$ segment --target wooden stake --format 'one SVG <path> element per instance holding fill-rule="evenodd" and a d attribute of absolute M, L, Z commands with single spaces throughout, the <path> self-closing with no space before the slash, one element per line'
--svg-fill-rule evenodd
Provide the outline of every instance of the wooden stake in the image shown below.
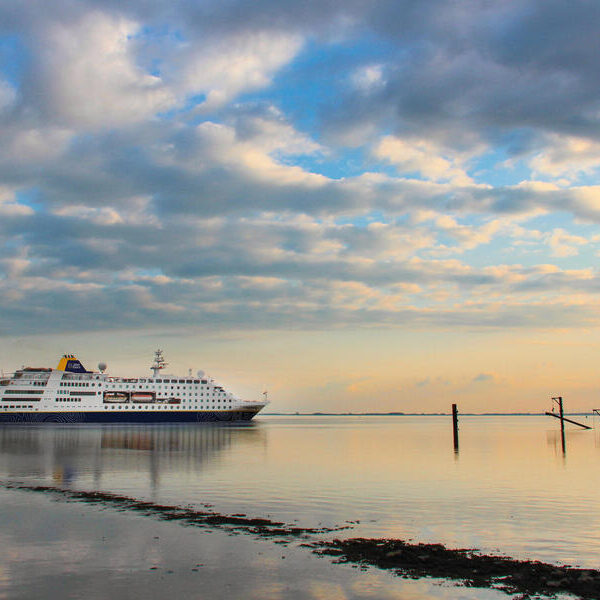
<path fill-rule="evenodd" d="M 565 421 L 572 424 L 576 425 L 585 429 L 592 429 L 591 427 L 570 419 L 563 416 L 561 421 Z M 545 412 L 546 415 L 554 417 L 554 418 L 561 419 L 560 415 L 550 412 Z"/>
<path fill-rule="evenodd" d="M 453 428 L 453 432 L 454 452 L 458 452 L 459 448 L 458 427 L 458 412 L 456 404 L 452 404 L 452 412 Z"/>
<path fill-rule="evenodd" d="M 559 408 L 559 416 L 552 412 L 545 412 L 546 415 L 555 417 L 560 419 L 561 423 L 561 433 L 564 438 L 564 422 L 566 421 L 573 424 L 586 429 L 592 429 L 588 426 L 568 418 L 564 417 L 563 405 L 563 401 L 562 397 L 552 397 L 552 401 L 557 403 Z"/>

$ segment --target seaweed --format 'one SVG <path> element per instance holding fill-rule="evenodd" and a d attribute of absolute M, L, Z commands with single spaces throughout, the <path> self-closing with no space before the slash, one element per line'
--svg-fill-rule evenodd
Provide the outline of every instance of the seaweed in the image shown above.
<path fill-rule="evenodd" d="M 450 549 L 440 544 L 412 543 L 397 539 L 375 539 L 356 538 L 351 539 L 314 542 L 311 546 L 317 554 L 335 557 L 338 561 L 393 570 L 398 575 L 411 578 L 434 577 L 457 581 L 466 586 L 480 588 L 495 588 L 511 594 L 521 594 L 523 598 L 542 595 L 549 596 L 565 592 L 573 594 L 583 599 L 600 599 L 600 571 L 596 570 L 554 565 L 538 561 L 513 559 L 509 557 L 481 554 L 473 549 Z"/>
<path fill-rule="evenodd" d="M 175 521 L 183 525 L 223 529 L 232 534 L 245 533 L 268 539 L 278 544 L 287 544 L 295 540 L 303 540 L 300 545 L 323 557 L 332 557 L 336 562 L 354 564 L 363 568 L 374 567 L 392 571 L 398 576 L 417 579 L 427 577 L 445 579 L 467 587 L 497 589 L 509 594 L 520 594 L 521 599 L 544 596 L 553 598 L 559 593 L 569 593 L 584 600 L 600 598 L 600 571 L 508 557 L 483 554 L 474 549 L 452 549 L 439 544 L 414 543 L 398 539 L 375 539 L 359 538 L 324 540 L 313 537 L 350 528 L 350 526 L 309 528 L 292 525 L 266 518 L 249 517 L 239 513 L 228 515 L 187 506 L 164 505 L 109 492 L 76 490 L 47 486 L 0 482 L 2 488 L 53 495 L 65 501 L 82 502 L 123 511 L 131 511 L 166 521 Z"/>

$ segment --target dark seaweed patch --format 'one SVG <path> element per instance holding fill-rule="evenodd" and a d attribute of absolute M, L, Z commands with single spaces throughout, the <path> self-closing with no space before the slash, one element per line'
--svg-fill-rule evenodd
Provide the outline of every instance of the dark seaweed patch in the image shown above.
<path fill-rule="evenodd" d="M 440 544 L 414 544 L 395 539 L 352 539 L 314 542 L 311 546 L 317 554 L 336 557 L 337 561 L 394 570 L 398 575 L 412 578 L 433 577 L 454 580 L 466 586 L 480 588 L 495 588 L 511 594 L 522 594 L 521 598 L 543 595 L 548 596 L 566 592 L 584 599 L 600 599 L 600 571 L 553 565 L 536 561 L 517 560 L 507 557 L 480 554 L 471 549 L 449 549 Z"/>
<path fill-rule="evenodd" d="M 117 510 L 132 511 L 167 521 L 177 521 L 183 524 L 216 528 L 225 528 L 231 531 L 240 531 L 264 537 L 279 538 L 296 538 L 342 530 L 346 527 L 332 528 L 306 528 L 288 525 L 282 522 L 261 518 L 253 518 L 240 515 L 226 515 L 213 512 L 197 510 L 193 508 L 159 504 L 109 492 L 63 489 L 50 486 L 31 486 L 13 483 L 2 483 L 1 487 L 39 493 L 51 494 L 66 500 L 111 507 Z"/>

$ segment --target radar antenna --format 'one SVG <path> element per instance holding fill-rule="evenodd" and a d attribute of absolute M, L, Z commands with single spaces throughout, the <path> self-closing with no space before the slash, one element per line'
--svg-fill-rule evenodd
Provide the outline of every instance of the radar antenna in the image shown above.
<path fill-rule="evenodd" d="M 164 358 L 163 352 L 161 349 L 157 349 L 154 354 L 154 362 L 151 367 L 151 369 L 153 372 L 153 377 L 156 378 L 159 374 L 160 370 L 164 368 L 168 365 Z"/>

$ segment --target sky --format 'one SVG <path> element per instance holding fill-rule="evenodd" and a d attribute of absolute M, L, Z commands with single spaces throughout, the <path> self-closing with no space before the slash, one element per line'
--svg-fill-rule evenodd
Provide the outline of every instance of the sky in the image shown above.
<path fill-rule="evenodd" d="M 600 168 L 600 3 L 588 0 L 463 0 L 325 0 L 315 1 L 111 0 L 0 0 L 0 366 L 7 372 L 26 364 L 54 365 L 63 352 L 76 353 L 89 368 L 105 360 L 112 375 L 145 374 L 157 347 L 163 347 L 172 372 L 203 369 L 238 394 L 253 400 L 267 387 L 274 411 L 445 411 L 455 401 L 463 411 L 542 411 L 550 408 L 550 396 L 564 395 L 567 410 L 589 410 L 600 405 L 596 364 L 599 344 Z"/>

